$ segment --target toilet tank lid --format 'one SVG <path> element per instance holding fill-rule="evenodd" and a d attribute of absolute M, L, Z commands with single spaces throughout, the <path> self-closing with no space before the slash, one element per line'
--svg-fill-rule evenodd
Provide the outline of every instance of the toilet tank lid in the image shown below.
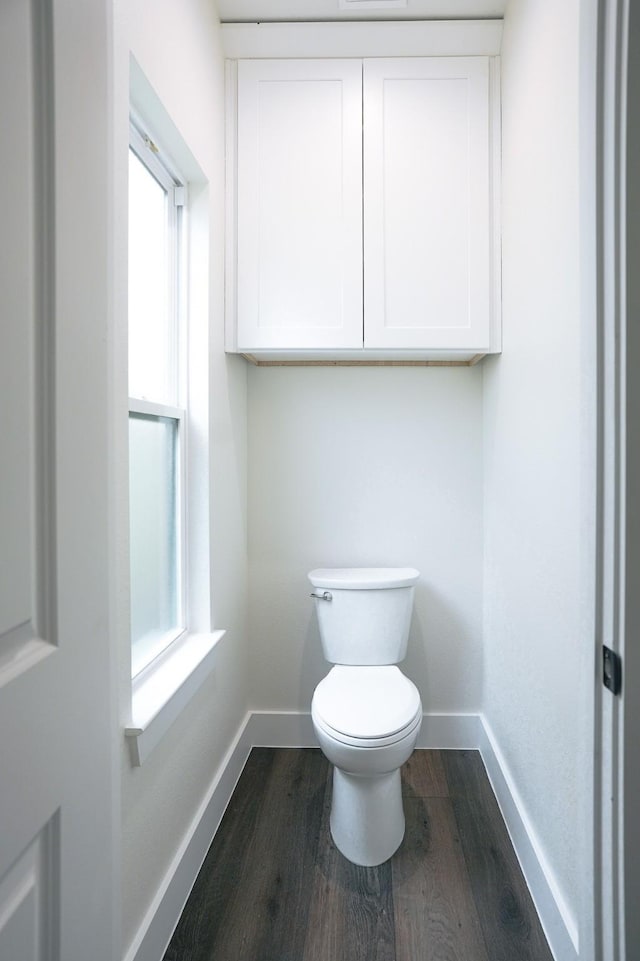
<path fill-rule="evenodd" d="M 314 587 L 326 589 L 343 590 L 375 590 L 413 586 L 419 578 L 419 572 L 413 568 L 357 568 L 315 569 L 308 574 L 309 580 Z"/>

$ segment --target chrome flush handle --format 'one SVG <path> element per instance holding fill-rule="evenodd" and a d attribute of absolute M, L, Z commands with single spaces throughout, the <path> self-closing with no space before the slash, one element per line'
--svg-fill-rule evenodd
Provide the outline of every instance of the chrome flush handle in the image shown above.
<path fill-rule="evenodd" d="M 321 593 L 313 592 L 309 596 L 318 599 L 328 601 L 332 601 L 332 595 L 329 591 L 325 591 Z"/>

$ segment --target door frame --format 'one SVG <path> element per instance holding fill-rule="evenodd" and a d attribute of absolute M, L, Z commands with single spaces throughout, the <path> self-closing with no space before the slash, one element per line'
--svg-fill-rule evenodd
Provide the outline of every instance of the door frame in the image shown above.
<path fill-rule="evenodd" d="M 599 961 L 625 961 L 640 950 L 640 916 L 634 907 L 640 900 L 640 833 L 634 813 L 640 788 L 640 768 L 633 753 L 640 727 L 640 701 L 637 682 L 640 676 L 640 652 L 633 640 L 640 630 L 640 593 L 633 583 L 633 574 L 640 569 L 640 511 L 631 496 L 640 483 L 640 445 L 632 433 L 640 418 L 640 332 L 632 321 L 640 306 L 640 270 L 631 268 L 631 256 L 639 251 L 640 186 L 626 173 L 640 165 L 640 112 L 632 107 L 640 102 L 640 15 L 630 0 L 599 0 L 597 15 L 596 169 L 597 403 L 598 452 L 597 456 L 596 607 L 597 642 L 595 688 L 594 768 L 595 958 Z M 613 695 L 602 686 L 601 648 L 604 643 L 622 658 L 623 676 L 621 695 Z"/>

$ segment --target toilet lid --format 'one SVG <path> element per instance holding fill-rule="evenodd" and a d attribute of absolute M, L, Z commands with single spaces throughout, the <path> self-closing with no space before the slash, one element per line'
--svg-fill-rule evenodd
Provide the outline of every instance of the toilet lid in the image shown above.
<path fill-rule="evenodd" d="M 419 572 L 414 568 L 341 568 L 337 569 L 315 569 L 307 575 L 313 587 L 349 590 L 382 589 L 408 587 L 414 585 L 420 577 Z"/>
<path fill-rule="evenodd" d="M 393 735 L 409 726 L 421 711 L 420 695 L 414 684 L 395 666 L 369 666 L 363 667 L 336 665 L 319 684 L 314 694 L 312 710 L 324 723 L 334 730 L 349 737 L 377 739 Z"/>

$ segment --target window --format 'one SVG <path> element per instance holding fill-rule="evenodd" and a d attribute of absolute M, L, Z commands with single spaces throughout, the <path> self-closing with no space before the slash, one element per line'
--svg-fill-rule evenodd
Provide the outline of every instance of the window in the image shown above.
<path fill-rule="evenodd" d="M 129 490 L 132 672 L 135 677 L 186 630 L 186 565 L 185 561 L 186 481 L 186 399 L 183 355 L 186 323 L 182 277 L 184 273 L 184 184 L 164 161 L 156 145 L 132 125 L 130 133 L 129 167 L 128 344 L 129 382 Z"/>
<path fill-rule="evenodd" d="M 128 312 L 122 311 L 123 333 L 119 363 L 128 363 L 129 425 L 118 419 L 118 450 L 129 450 L 129 522 L 116 520 L 122 544 L 128 536 L 131 651 L 131 698 L 125 730 L 134 766 L 143 763 L 215 668 L 217 647 L 226 630 L 212 625 L 210 515 L 210 447 L 209 336 L 214 302 L 211 297 L 210 228 L 212 221 L 212 202 L 207 175 L 135 62 L 131 60 L 131 123 L 128 155 L 118 152 L 116 170 L 118 226 L 128 211 Z M 123 189 L 128 162 L 129 193 Z M 143 117 L 153 118 L 153 133 L 149 127 Z M 126 491 L 125 475 L 118 490 Z M 126 267 L 116 258 L 119 270 Z"/>

